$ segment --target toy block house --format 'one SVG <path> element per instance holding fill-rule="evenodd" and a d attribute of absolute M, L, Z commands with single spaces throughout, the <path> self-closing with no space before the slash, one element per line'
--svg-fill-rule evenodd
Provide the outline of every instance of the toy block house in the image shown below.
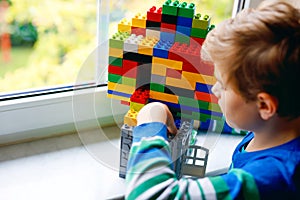
<path fill-rule="evenodd" d="M 207 15 L 196 14 L 196 9 L 193 3 L 188 4 L 185 2 L 167 0 L 160 8 L 153 6 L 144 14 L 137 13 L 131 20 L 122 20 L 118 25 L 118 32 L 113 35 L 109 42 L 108 90 L 108 97 L 120 100 L 123 104 L 130 105 L 130 109 L 124 118 L 124 124 L 131 126 L 135 126 L 137 122 L 135 118 L 139 110 L 146 104 L 150 102 L 158 101 L 167 105 L 171 111 L 175 119 L 185 120 L 200 121 L 199 129 L 213 131 L 235 132 L 233 129 L 225 125 L 224 120 L 216 98 L 211 92 L 211 88 L 216 81 L 213 75 L 213 66 L 206 63 L 201 59 L 201 46 L 204 41 L 206 36 L 214 27 L 211 23 L 211 18 Z"/>

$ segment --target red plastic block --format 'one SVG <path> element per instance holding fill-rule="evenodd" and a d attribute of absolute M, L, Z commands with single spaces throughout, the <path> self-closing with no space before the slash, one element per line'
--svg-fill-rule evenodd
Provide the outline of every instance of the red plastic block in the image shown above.
<path fill-rule="evenodd" d="M 176 42 L 171 48 L 169 51 L 169 55 L 168 58 L 174 60 L 178 60 L 183 62 L 182 69 L 184 71 L 201 74 L 213 76 L 213 66 L 208 64 L 201 60 L 201 56 L 200 54 L 201 50 L 201 46 L 198 43 L 189 45 L 182 43 L 183 44 Z"/>
<path fill-rule="evenodd" d="M 130 106 L 130 102 L 122 100 L 120 101 L 122 105 L 125 105 Z"/>
<path fill-rule="evenodd" d="M 143 35 L 145 38 L 146 34 L 146 28 L 134 27 L 132 25 L 131 30 L 131 34 L 134 34 L 138 36 L 139 35 Z"/>
<path fill-rule="evenodd" d="M 176 24 L 161 23 L 161 28 L 159 29 L 163 32 L 174 33 L 176 33 Z"/>
<path fill-rule="evenodd" d="M 133 61 L 128 60 L 124 60 L 123 58 L 123 76 L 131 78 L 136 78 L 137 76 L 137 69 L 138 63 Z"/>
<path fill-rule="evenodd" d="M 197 45 L 197 44 L 202 46 L 202 45 L 205 40 L 205 38 L 190 37 L 191 39 L 190 40 L 190 44 L 193 45 Z"/>
<path fill-rule="evenodd" d="M 182 73 L 182 71 L 180 70 L 178 70 L 167 68 L 166 73 L 166 77 L 170 77 L 174 78 L 181 79 Z"/>
<path fill-rule="evenodd" d="M 195 94 L 194 98 L 198 100 L 209 102 L 216 103 L 218 103 L 218 99 L 212 94 L 202 92 L 196 91 L 195 90 Z"/>
<path fill-rule="evenodd" d="M 161 22 L 162 14 L 162 7 L 161 7 L 158 9 L 154 6 L 150 8 L 148 12 L 147 10 L 147 20 L 157 22 Z"/>
<path fill-rule="evenodd" d="M 115 74 L 123 76 L 123 71 L 122 67 L 110 65 L 108 67 L 108 73 Z"/>
<path fill-rule="evenodd" d="M 149 98 L 149 94 L 150 92 L 151 91 L 142 89 L 139 89 L 135 90 L 135 91 L 130 98 L 130 101 L 133 102 L 144 104 L 147 104 Z"/>

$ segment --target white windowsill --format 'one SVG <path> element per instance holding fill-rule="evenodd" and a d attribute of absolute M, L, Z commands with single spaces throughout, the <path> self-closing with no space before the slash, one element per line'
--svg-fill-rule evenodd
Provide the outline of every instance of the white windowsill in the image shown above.
<path fill-rule="evenodd" d="M 84 129 L 88 129 L 111 125 L 122 122 L 124 116 L 128 109 L 128 106 L 121 105 L 119 101 L 113 100 L 106 97 L 107 87 L 101 87 L 95 89 L 95 88 L 62 93 L 25 98 L 0 102 L 0 119 L 1 123 L 0 130 L 0 145 L 46 137 L 80 131 Z"/>

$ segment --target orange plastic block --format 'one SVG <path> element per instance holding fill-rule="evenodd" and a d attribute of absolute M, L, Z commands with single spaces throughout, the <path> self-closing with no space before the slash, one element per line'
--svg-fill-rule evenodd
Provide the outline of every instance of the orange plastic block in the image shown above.
<path fill-rule="evenodd" d="M 137 120 L 136 120 L 138 112 L 129 109 L 129 110 L 126 114 L 124 118 L 124 124 L 126 124 L 130 126 L 136 126 L 137 124 Z"/>
<path fill-rule="evenodd" d="M 166 69 L 167 69 L 166 65 L 154 63 L 152 63 L 152 69 L 151 73 L 156 75 L 165 76 L 166 76 Z"/>
<path fill-rule="evenodd" d="M 150 93 L 150 97 L 151 99 L 155 99 L 159 100 L 173 103 L 178 104 L 178 96 L 171 94 L 164 93 L 160 92 L 152 91 L 151 89 Z"/>
<path fill-rule="evenodd" d="M 164 65 L 168 68 L 174 69 L 177 70 L 182 70 L 182 61 L 173 60 L 162 58 L 157 57 L 153 57 L 152 62 L 153 63 Z"/>
<path fill-rule="evenodd" d="M 146 15 L 141 15 L 141 13 L 137 13 L 132 19 L 132 26 L 142 28 L 146 28 Z"/>
<path fill-rule="evenodd" d="M 138 53 L 146 55 L 151 55 L 152 57 L 153 53 L 153 48 L 156 44 L 158 41 L 158 39 L 154 37 L 146 37 L 141 41 L 139 42 L 138 49 Z"/>
<path fill-rule="evenodd" d="M 131 22 L 126 19 L 123 19 L 118 25 L 118 31 L 123 32 L 131 32 Z"/>
<path fill-rule="evenodd" d="M 196 82 L 195 81 L 191 81 L 187 79 L 183 78 L 179 79 L 170 77 L 166 77 L 166 85 L 167 85 L 171 86 L 185 89 L 190 90 L 195 90 L 196 84 Z"/>
<path fill-rule="evenodd" d="M 123 49 L 114 48 L 110 47 L 109 50 L 109 56 L 120 58 L 123 58 Z"/>
<path fill-rule="evenodd" d="M 116 83 L 110 82 L 108 82 L 108 90 L 110 90 L 124 93 L 131 94 L 135 91 L 135 87 L 130 86 Z"/>
<path fill-rule="evenodd" d="M 125 97 L 111 94 L 107 94 L 107 97 L 110 98 L 122 101 L 126 101 L 129 102 L 130 100 L 130 98 Z"/>

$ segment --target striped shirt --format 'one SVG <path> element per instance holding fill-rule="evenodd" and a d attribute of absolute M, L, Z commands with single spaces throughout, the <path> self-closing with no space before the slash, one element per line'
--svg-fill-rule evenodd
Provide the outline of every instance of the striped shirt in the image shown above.
<path fill-rule="evenodd" d="M 167 129 L 165 125 L 157 122 L 138 125 L 133 132 L 133 141 L 127 166 L 126 185 L 127 183 L 126 195 L 126 199 L 133 200 L 139 199 L 143 200 L 148 199 L 229 199 L 247 199 L 251 200 L 260 199 L 300 199 L 300 137 L 297 138 L 285 144 L 269 149 L 253 152 L 241 152 L 242 147 L 246 144 L 254 137 L 253 133 L 249 133 L 237 147 L 232 158 L 232 168 L 225 174 L 220 176 L 200 178 L 200 179 L 185 178 L 177 179 L 172 167 L 169 145 L 167 141 Z"/>

